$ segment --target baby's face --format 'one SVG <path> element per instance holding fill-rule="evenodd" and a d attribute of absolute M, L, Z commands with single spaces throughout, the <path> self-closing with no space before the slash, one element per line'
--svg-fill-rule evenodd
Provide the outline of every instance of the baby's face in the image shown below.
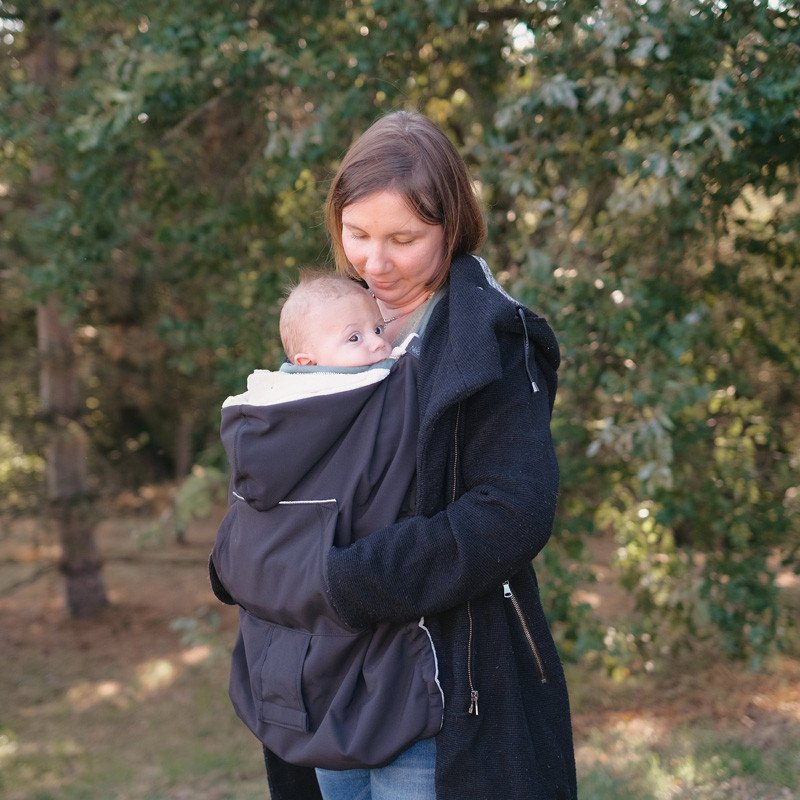
<path fill-rule="evenodd" d="M 307 321 L 310 327 L 306 339 L 307 363 L 336 367 L 348 367 L 374 364 L 389 357 L 392 348 L 384 333 L 384 322 L 375 300 L 365 291 L 356 293 L 350 293 L 327 302 Z M 302 364 L 298 355 L 294 361 Z"/>

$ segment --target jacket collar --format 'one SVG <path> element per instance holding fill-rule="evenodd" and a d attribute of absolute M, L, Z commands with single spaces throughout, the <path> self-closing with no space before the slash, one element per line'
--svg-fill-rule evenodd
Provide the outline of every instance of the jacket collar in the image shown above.
<path fill-rule="evenodd" d="M 436 418 L 447 406 L 458 403 L 489 384 L 502 378 L 500 333 L 527 334 L 543 377 L 547 381 L 550 400 L 555 396 L 556 376 L 560 355 L 555 336 L 547 322 L 507 294 L 497 282 L 483 260 L 470 255 L 456 257 L 451 266 L 447 293 L 434 309 L 424 337 L 432 345 L 423 347 L 420 368 L 420 400 L 424 423 Z M 524 333 L 518 314 L 521 308 L 526 320 Z"/>
<path fill-rule="evenodd" d="M 497 291 L 488 281 L 481 262 L 477 258 L 468 255 L 456 257 L 451 266 L 448 291 L 436 306 L 426 329 L 424 340 L 433 342 L 429 348 L 423 342 L 420 370 L 420 397 L 424 419 L 436 418 L 445 407 L 459 402 L 502 376 L 500 352 L 496 330 L 503 317 L 513 317 L 514 305 L 509 297 Z"/>

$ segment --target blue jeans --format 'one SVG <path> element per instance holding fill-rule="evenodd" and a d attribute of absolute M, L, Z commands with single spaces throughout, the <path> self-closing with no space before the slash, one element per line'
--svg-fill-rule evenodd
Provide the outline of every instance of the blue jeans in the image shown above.
<path fill-rule="evenodd" d="M 435 773 L 436 747 L 435 737 L 419 741 L 401 754 L 390 765 L 375 769 L 356 769 L 340 771 L 316 769 L 317 778 L 324 800 L 435 800 Z"/>

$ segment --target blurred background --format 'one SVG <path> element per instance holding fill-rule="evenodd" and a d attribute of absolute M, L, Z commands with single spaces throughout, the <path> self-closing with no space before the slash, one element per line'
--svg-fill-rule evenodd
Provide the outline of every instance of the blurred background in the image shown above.
<path fill-rule="evenodd" d="M 273 368 L 283 359 L 276 327 L 282 297 L 300 267 L 332 264 L 321 212 L 329 183 L 347 146 L 380 114 L 418 108 L 445 129 L 471 169 L 487 211 L 489 238 L 481 253 L 507 291 L 548 319 L 559 337 L 563 358 L 553 428 L 563 478 L 556 531 L 538 560 L 543 598 L 572 684 L 584 797 L 781 798 L 799 796 L 800 678 L 798 551 L 800 544 L 800 6 L 792 0 L 481 0 L 344 0 L 340 2 L 10 2 L 0 0 L 0 626 L 0 787 L 11 798 L 264 797 L 257 748 L 241 733 L 224 696 L 225 662 L 235 622 L 209 598 L 203 565 L 226 497 L 227 465 L 218 439 L 219 407 L 254 368 Z M 212 750 L 181 750 L 164 766 L 165 743 L 136 757 L 130 724 L 160 707 L 164 740 L 187 749 L 201 740 Z M 119 775 L 101 772 L 113 757 L 120 760 Z"/>

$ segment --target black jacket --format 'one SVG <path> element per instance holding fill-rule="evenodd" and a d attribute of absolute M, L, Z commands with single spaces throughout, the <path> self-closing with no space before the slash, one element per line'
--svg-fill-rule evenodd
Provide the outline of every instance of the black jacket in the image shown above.
<path fill-rule="evenodd" d="M 418 430 L 416 353 L 396 349 L 393 358 L 370 367 L 339 371 L 297 367 L 294 372 L 257 371 L 248 378 L 248 392 L 227 399 L 222 410 L 221 436 L 232 468 L 230 508 L 220 527 L 210 560 L 211 583 L 219 599 L 240 605 L 240 629 L 231 662 L 230 696 L 238 715 L 264 744 L 292 764 L 339 769 L 374 767 L 388 763 L 412 743 L 440 732 L 444 703 L 435 654 L 424 620 L 347 627 L 330 605 L 324 577 L 324 560 L 332 544 L 344 545 L 396 520 L 405 509 L 415 470 L 415 452 Z"/>
<path fill-rule="evenodd" d="M 492 279 L 484 263 L 471 256 L 461 256 L 452 265 L 448 290 L 433 312 L 422 342 L 419 384 L 420 432 L 417 450 L 417 516 L 386 527 L 345 548 L 332 548 L 326 569 L 333 603 L 347 624 L 358 626 L 377 621 L 400 621 L 425 616 L 439 656 L 440 676 L 446 699 L 444 725 L 437 737 L 436 800 L 573 800 L 577 795 L 570 712 L 563 671 L 544 615 L 531 562 L 550 537 L 557 502 L 558 468 L 549 429 L 560 351 L 548 323 L 509 298 Z M 273 800 L 305 800 L 313 796 L 312 776 L 289 769 L 266 753 Z"/>

